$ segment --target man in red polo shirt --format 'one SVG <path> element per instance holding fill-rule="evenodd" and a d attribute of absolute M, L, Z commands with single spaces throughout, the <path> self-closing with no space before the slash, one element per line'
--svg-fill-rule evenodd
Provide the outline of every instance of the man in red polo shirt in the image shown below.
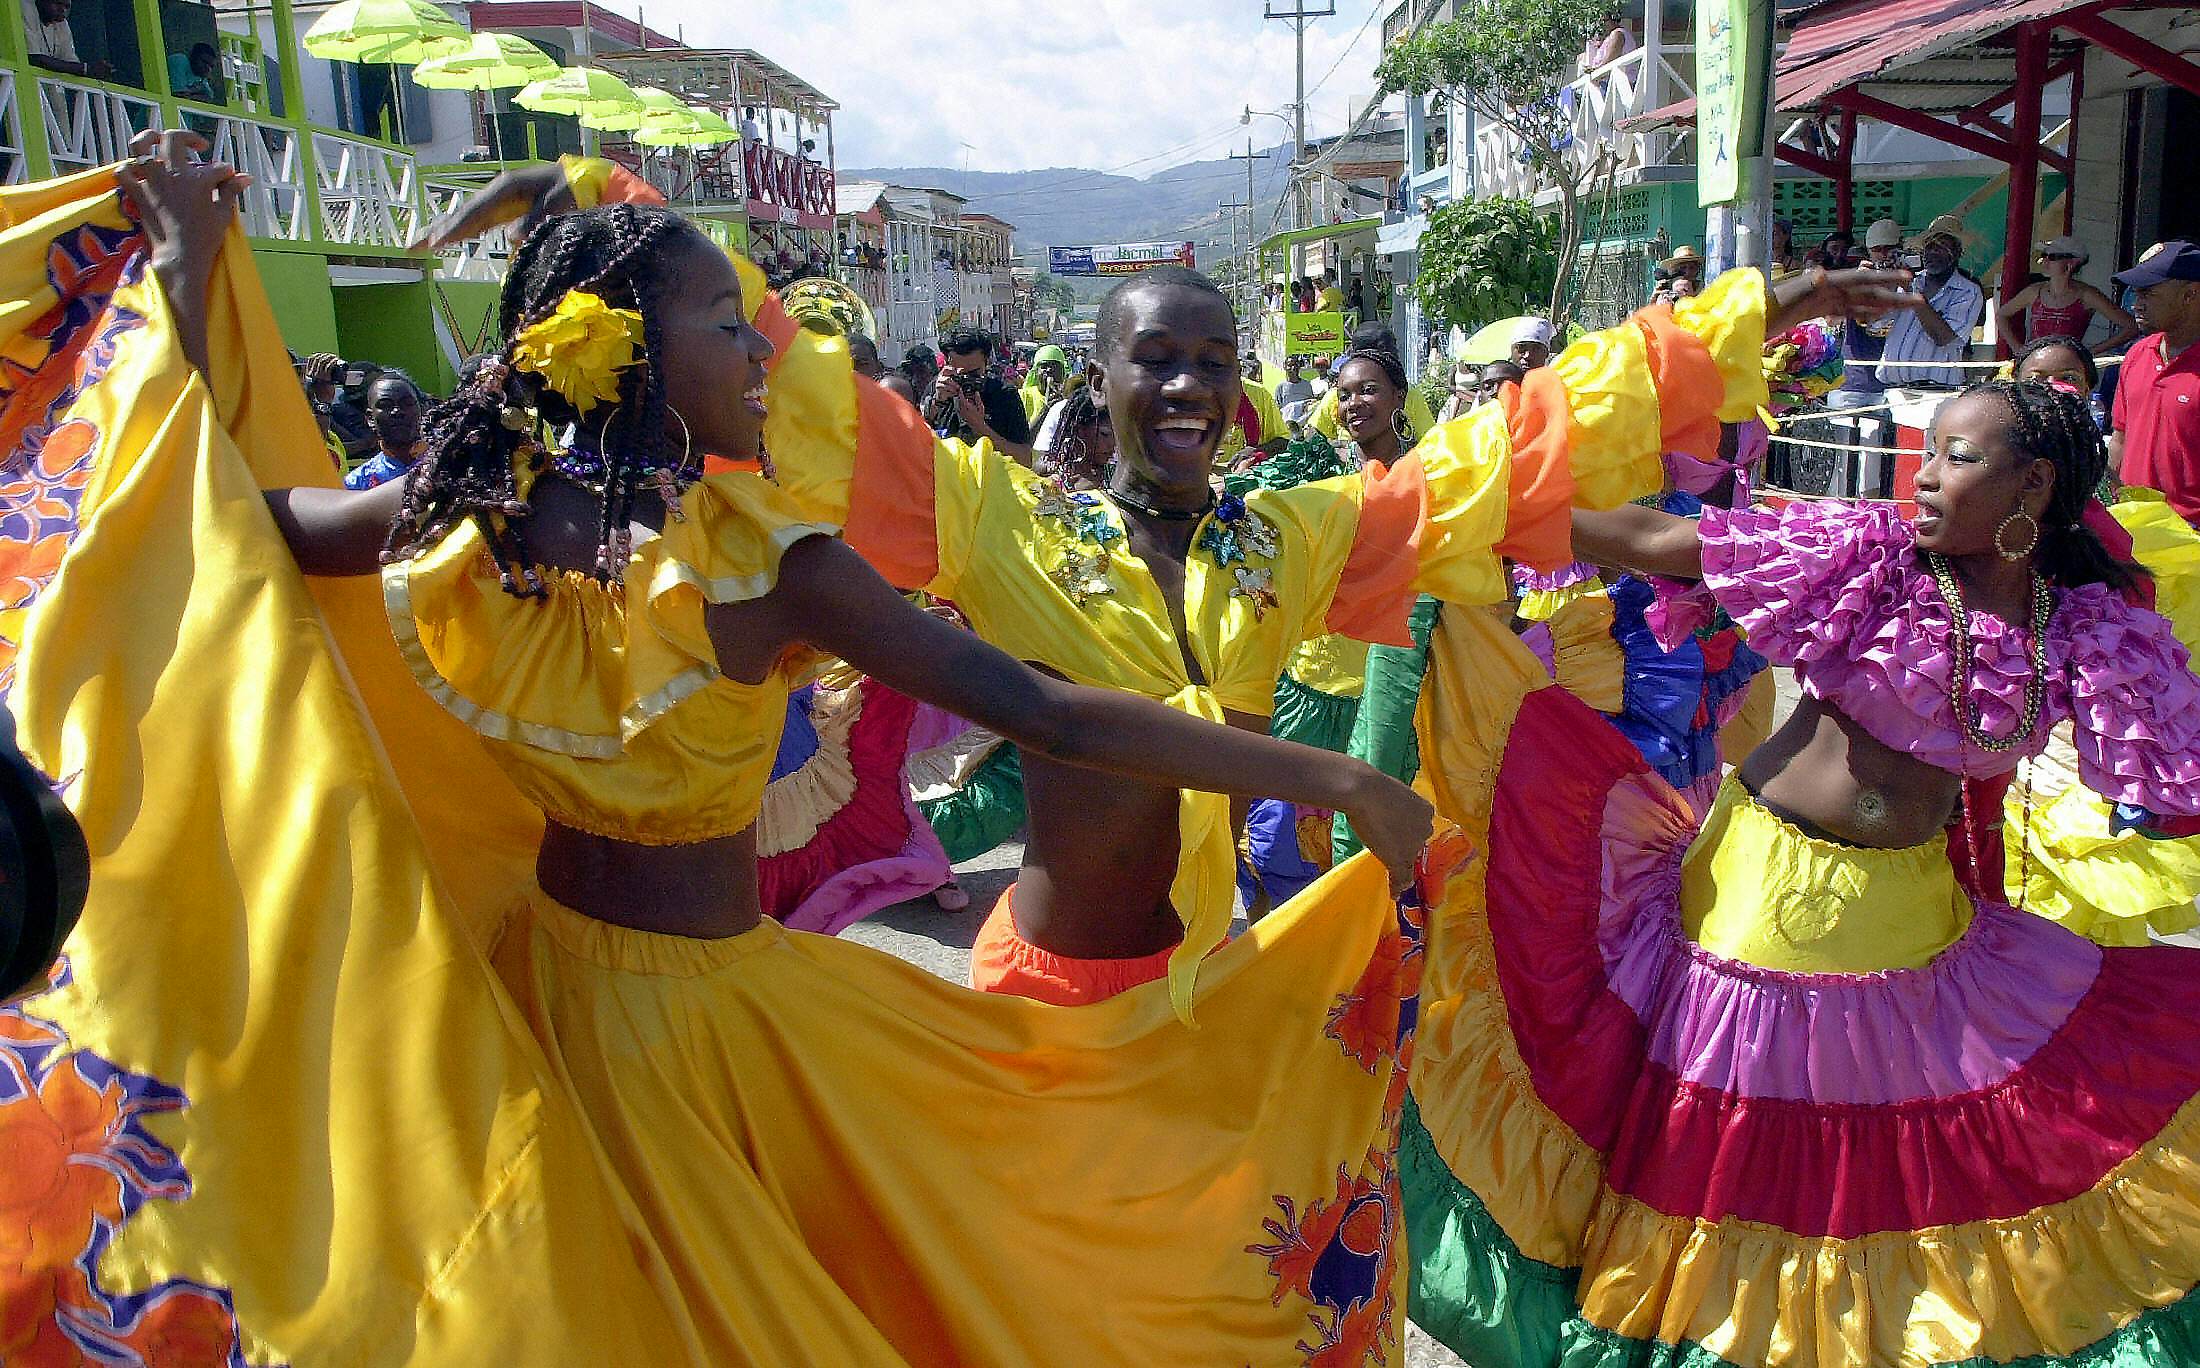
<path fill-rule="evenodd" d="M 2200 246 L 2176 239 L 2156 246 L 2131 269 L 2114 276 L 2115 282 L 2137 290 L 2135 316 L 2149 332 L 2128 349 L 2116 389 L 2109 452 L 2111 466 L 2122 482 L 2159 490 L 2186 520 L 2200 525 L 2200 348 L 2193 345 L 2200 340 Z"/>

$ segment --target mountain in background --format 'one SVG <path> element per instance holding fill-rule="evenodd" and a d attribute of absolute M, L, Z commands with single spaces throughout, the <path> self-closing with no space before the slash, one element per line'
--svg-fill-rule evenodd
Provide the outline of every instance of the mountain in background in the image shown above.
<path fill-rule="evenodd" d="M 1219 204 L 1246 198 L 1246 163 L 1222 157 L 1176 165 L 1142 179 L 1079 168 L 1052 168 L 1010 173 L 960 171 L 943 167 L 841 169 L 840 182 L 879 181 L 909 187 L 937 188 L 968 197 L 968 211 L 991 214 L 1014 225 L 1017 251 L 1043 268 L 1047 247 L 1127 242 L 1192 241 L 1203 266 L 1232 254 L 1232 219 L 1242 242 L 1243 211 L 1221 212 Z M 1253 167 L 1254 202 L 1253 233 L 1256 242 L 1285 223 L 1275 208 L 1285 186 L 1291 148 L 1286 144 L 1265 150 Z"/>

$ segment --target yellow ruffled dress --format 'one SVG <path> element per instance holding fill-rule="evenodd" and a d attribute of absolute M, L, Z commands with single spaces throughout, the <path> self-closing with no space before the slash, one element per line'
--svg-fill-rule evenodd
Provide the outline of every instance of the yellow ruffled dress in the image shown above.
<path fill-rule="evenodd" d="M 261 487 L 333 482 L 240 233 L 231 231 L 213 298 L 212 389 L 188 367 L 108 171 L 0 192 L 0 323 L 11 516 L 0 668 L 29 755 L 62 783 L 94 849 L 91 898 L 57 987 L 0 1015 L 0 1210 L 22 1215 L 0 1234 L 0 1352 L 10 1363 L 763 1364 L 1354 1363 L 1398 1359 L 1403 1294 L 1393 1155 L 1419 957 L 1417 899 L 1394 902 L 1372 860 L 1352 861 L 1205 966 L 1192 1029 L 1158 984 L 1081 1012 L 970 993 L 862 946 L 765 925 L 723 941 L 645 934 L 590 920 L 543 897 L 531 874 L 544 813 L 633 840 L 694 839 L 747 823 L 771 763 L 785 681 L 722 678 L 702 630 L 705 604 L 769 592 L 784 547 L 815 529 L 784 492 L 748 474 L 692 487 L 663 535 L 636 546 L 622 590 L 561 576 L 546 603 L 504 597 L 470 529 L 374 580 L 305 581 L 267 513 Z"/>

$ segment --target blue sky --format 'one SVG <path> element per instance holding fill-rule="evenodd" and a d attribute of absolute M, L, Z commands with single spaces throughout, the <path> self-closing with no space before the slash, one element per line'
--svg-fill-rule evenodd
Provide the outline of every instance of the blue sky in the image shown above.
<path fill-rule="evenodd" d="M 1194 0 L 1167 6 L 1148 0 L 923 0 L 648 0 L 644 17 L 662 33 L 682 28 L 690 45 L 755 48 L 842 104 L 834 129 L 841 166 L 951 165 L 998 172 L 1051 166 L 1118 167 L 1137 176 L 1242 146 L 1241 107 L 1280 110 L 1293 98 L 1292 40 L 1287 24 L 1262 21 L 1262 0 Z M 1311 25 L 1307 39 L 1309 135 L 1342 131 L 1349 108 L 1371 95 L 1380 23 L 1369 0 L 1336 0 L 1337 15 Z M 1289 135 L 1274 119 L 1254 119 L 1256 142 L 1265 147 Z"/>

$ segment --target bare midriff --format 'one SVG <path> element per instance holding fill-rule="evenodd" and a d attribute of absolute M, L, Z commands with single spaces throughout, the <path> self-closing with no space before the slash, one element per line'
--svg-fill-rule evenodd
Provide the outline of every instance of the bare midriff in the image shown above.
<path fill-rule="evenodd" d="M 1744 760 L 1737 773 L 1744 786 L 1771 810 L 1813 835 L 1864 848 L 1902 849 L 1922 844 L 1941 834 L 1956 812 L 1962 784 L 1956 775 L 1890 749 L 1829 703 L 1805 695 L 1784 725 Z"/>

